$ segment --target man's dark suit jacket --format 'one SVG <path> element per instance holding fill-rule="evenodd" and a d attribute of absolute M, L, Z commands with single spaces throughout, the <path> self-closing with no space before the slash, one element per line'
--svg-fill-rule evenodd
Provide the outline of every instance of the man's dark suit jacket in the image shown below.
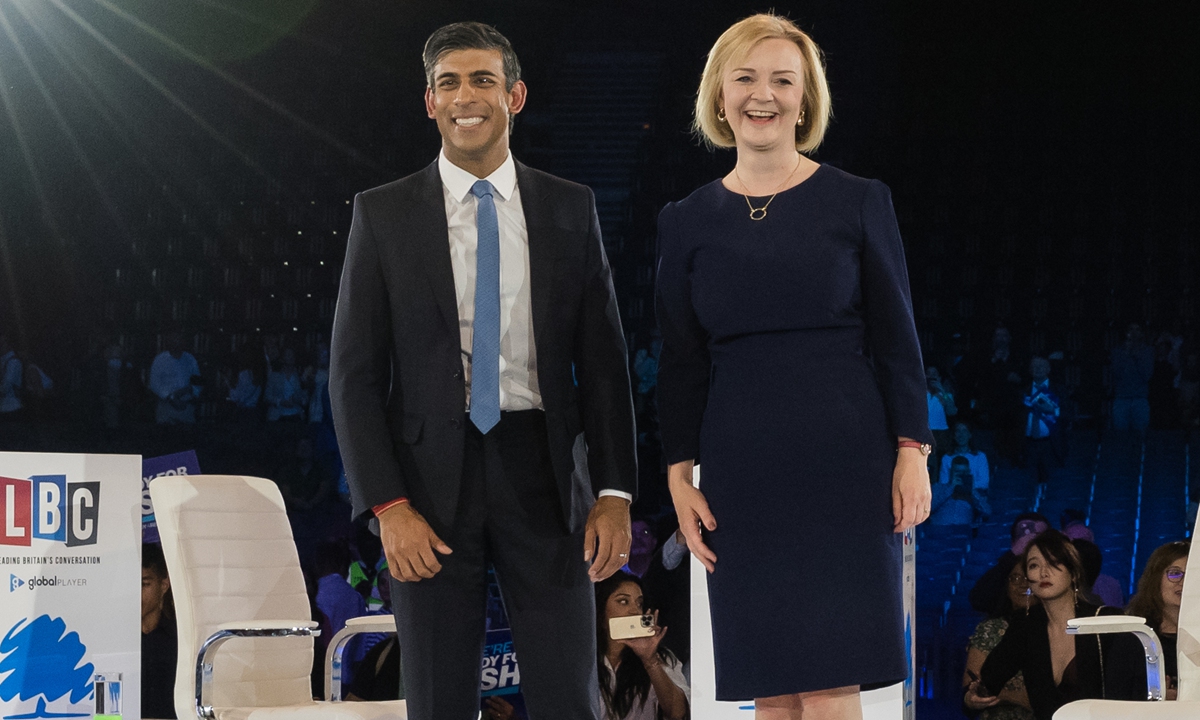
<path fill-rule="evenodd" d="M 331 343 L 330 391 L 337 436 L 345 464 L 355 517 L 365 517 L 373 507 L 406 496 L 422 514 L 448 527 L 454 520 L 460 489 L 466 427 L 465 394 L 458 314 L 442 182 L 436 161 L 422 171 L 356 196 Z M 516 163 L 517 180 L 528 231 L 532 313 L 538 384 L 545 412 L 549 449 L 567 530 L 581 532 L 597 493 L 604 488 L 636 493 L 636 469 L 634 422 L 625 345 L 608 263 L 603 247 L 591 189 Z"/>

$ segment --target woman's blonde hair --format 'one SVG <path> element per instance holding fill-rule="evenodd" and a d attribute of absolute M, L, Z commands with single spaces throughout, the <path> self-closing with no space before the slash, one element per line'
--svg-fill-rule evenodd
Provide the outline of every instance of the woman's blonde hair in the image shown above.
<path fill-rule="evenodd" d="M 723 76 L 730 63 L 743 57 L 759 42 L 769 39 L 785 39 L 795 43 L 801 54 L 803 67 L 803 99 L 801 109 L 804 113 L 805 123 L 795 128 L 795 144 L 798 152 L 812 152 L 821 144 L 832 113 L 830 95 L 825 75 L 822 52 L 812 39 L 787 18 L 772 14 L 757 14 L 737 22 L 722 34 L 709 52 L 698 91 L 693 124 L 694 131 L 711 147 L 735 147 L 736 141 L 730 126 L 718 119 L 722 94 Z"/>

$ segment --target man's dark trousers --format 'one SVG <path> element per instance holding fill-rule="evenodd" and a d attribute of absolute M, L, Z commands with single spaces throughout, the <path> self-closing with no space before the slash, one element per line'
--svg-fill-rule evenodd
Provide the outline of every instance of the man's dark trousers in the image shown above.
<path fill-rule="evenodd" d="M 464 417 L 466 433 L 461 494 L 452 527 L 427 516 L 434 531 L 454 552 L 438 558 L 443 568 L 432 578 L 409 584 L 393 580 L 392 588 L 409 716 L 415 720 L 475 720 L 480 708 L 481 663 L 485 629 L 487 566 L 493 564 L 510 622 L 521 675 L 521 688 L 531 720 L 594 720 L 597 716 L 595 689 L 597 683 L 594 593 L 583 557 L 583 533 L 568 533 L 551 465 L 543 411 L 502 412 L 500 423 L 484 436 Z"/>

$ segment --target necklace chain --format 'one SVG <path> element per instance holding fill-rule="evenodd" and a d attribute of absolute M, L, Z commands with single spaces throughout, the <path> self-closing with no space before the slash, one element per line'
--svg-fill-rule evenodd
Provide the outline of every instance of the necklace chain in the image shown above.
<path fill-rule="evenodd" d="M 742 193 L 745 200 L 750 211 L 750 219 L 757 221 L 764 220 L 767 214 L 767 209 L 786 183 L 793 177 L 800 165 L 802 156 L 798 154 L 796 165 L 789 174 L 777 187 L 775 191 L 761 208 L 755 208 L 750 201 L 749 197 L 746 193 Z M 749 189 L 747 185 L 741 179 L 735 163 L 734 172 L 735 176 L 744 189 Z"/>

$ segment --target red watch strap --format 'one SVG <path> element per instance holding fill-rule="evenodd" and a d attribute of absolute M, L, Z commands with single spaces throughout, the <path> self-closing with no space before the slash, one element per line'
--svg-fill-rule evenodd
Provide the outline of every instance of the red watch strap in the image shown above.
<path fill-rule="evenodd" d="M 918 449 L 922 449 L 924 444 L 919 442 L 913 441 L 900 441 L 897 445 L 898 448 L 903 448 L 905 447 Z"/>
<path fill-rule="evenodd" d="M 380 514 L 393 507 L 400 504 L 407 503 L 409 499 L 402 497 L 389 502 L 374 506 L 372 510 L 377 518 Z"/>

